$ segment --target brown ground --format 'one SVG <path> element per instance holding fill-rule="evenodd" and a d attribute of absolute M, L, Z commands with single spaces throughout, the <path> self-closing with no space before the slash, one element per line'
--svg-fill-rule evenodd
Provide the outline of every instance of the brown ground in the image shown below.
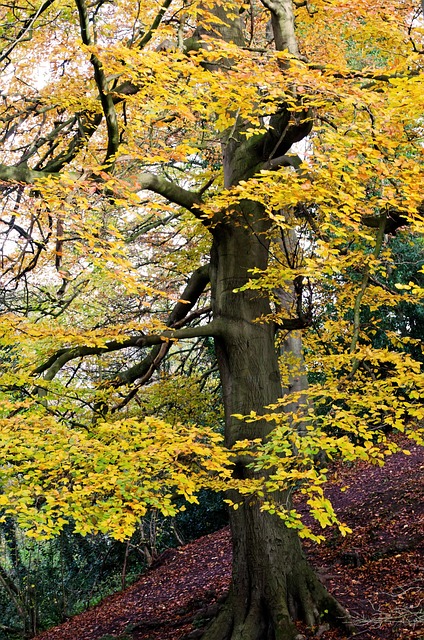
<path fill-rule="evenodd" d="M 358 640 L 424 640 L 424 597 L 423 536 L 424 526 L 423 475 L 424 465 L 423 448 L 408 444 L 411 455 L 398 454 L 391 456 L 383 468 L 360 465 L 342 470 L 328 491 L 340 516 L 355 532 L 344 539 L 336 533 L 330 533 L 326 542 L 318 546 L 311 543 L 305 545 L 308 555 L 328 588 L 350 612 L 356 623 Z M 214 613 L 228 588 L 231 568 L 230 531 L 224 529 L 178 549 L 166 551 L 149 571 L 136 583 L 124 591 L 106 598 L 101 604 L 38 636 L 36 640 L 125 640 L 179 640 L 189 633 L 193 639 L 201 635 L 199 630 Z M 326 640 L 343 640 L 344 634 L 322 625 L 311 632 L 299 627 L 305 637 Z M 340 488 L 350 484 L 350 490 L 341 493 Z"/>

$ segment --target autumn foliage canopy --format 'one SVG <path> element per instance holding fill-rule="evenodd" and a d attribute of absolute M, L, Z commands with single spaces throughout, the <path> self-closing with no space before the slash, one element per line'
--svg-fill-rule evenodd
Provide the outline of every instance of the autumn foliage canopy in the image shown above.
<path fill-rule="evenodd" d="M 418 263 L 413 279 L 404 280 L 393 247 L 394 240 L 423 248 L 424 216 L 423 124 L 424 102 L 424 21 L 419 3 L 406 0 L 318 0 L 293 3 L 298 52 L 274 42 L 269 30 L 269 0 L 249 3 L 172 0 L 44 2 L 21 1 L 0 7 L 1 260 L 0 327 L 0 515 L 15 517 L 30 536 L 49 539 L 70 522 L 79 533 L 102 531 L 125 540 L 149 508 L 171 516 L 203 488 L 236 490 L 228 501 L 237 509 L 239 500 L 248 495 L 304 535 L 314 536 L 293 506 L 274 498 L 286 489 L 302 491 L 312 514 L 324 527 L 335 524 L 346 534 L 323 491 L 333 459 L 363 459 L 378 464 L 395 449 L 388 433 L 395 428 L 422 442 L 424 388 L 421 341 L 387 322 L 402 304 L 423 305 L 423 270 Z M 260 207 L 267 222 L 263 238 L 270 244 L 267 268 L 252 268 L 236 294 L 269 300 L 269 311 L 255 322 L 275 324 L 284 394 L 272 404 L 235 417 L 246 425 L 246 438 L 229 444 L 222 434 L 222 414 L 212 339 L 221 330 L 212 314 L 208 270 L 211 237 L 246 200 Z M 292 136 L 292 146 L 280 154 L 278 140 L 266 149 L 267 161 L 247 167 L 250 151 L 255 159 L 283 111 L 287 115 L 281 136 Z M 223 181 L 223 151 L 235 138 L 240 146 L 240 175 L 235 161 L 231 183 Z M 262 419 L 271 425 L 268 438 L 250 438 L 249 426 Z M 232 471 L 239 458 L 248 459 L 253 477 L 241 479 Z M 235 25 L 244 38 L 240 42 L 224 34 Z M 289 337 L 304 344 L 301 353 L 287 347 Z M 309 378 L 309 387 L 292 383 Z"/>

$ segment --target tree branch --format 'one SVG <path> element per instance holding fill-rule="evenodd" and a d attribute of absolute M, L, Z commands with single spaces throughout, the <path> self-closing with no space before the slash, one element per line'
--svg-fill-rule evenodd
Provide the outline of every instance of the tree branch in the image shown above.
<path fill-rule="evenodd" d="M 184 207 L 200 219 L 200 210 L 199 208 L 202 203 L 202 199 L 197 193 L 184 189 L 162 177 L 156 175 L 150 172 L 145 172 L 137 175 L 138 188 L 152 191 L 166 198 L 175 204 Z"/>
<path fill-rule="evenodd" d="M 152 371 L 157 368 L 159 364 L 163 359 L 173 343 L 180 340 L 203 337 L 214 337 L 223 332 L 221 322 L 213 321 L 206 325 L 202 325 L 195 327 L 189 327 L 181 329 L 165 331 L 161 335 L 145 336 L 142 340 L 141 346 L 160 345 L 164 347 L 161 354 L 160 360 L 156 360 L 156 352 L 152 352 L 146 359 L 120 374 L 110 383 L 115 387 L 131 383 L 140 378 L 146 374 L 146 365 L 151 363 L 155 366 Z"/>
<path fill-rule="evenodd" d="M 282 110 L 271 117 L 270 121 L 270 125 L 266 134 L 264 134 L 262 144 L 262 156 L 264 161 L 273 168 L 278 168 L 278 163 L 291 158 L 295 159 L 294 155 L 285 155 L 294 143 L 301 141 L 311 132 L 313 124 L 313 119 L 309 109 L 305 106 L 304 110 L 296 114 L 291 113 L 284 104 Z M 295 164 L 291 163 L 295 168 Z"/>
<path fill-rule="evenodd" d="M 73 160 L 90 137 L 95 133 L 103 118 L 103 113 L 99 112 L 94 114 L 78 114 L 78 130 L 68 145 L 67 149 L 63 151 L 49 162 L 42 168 L 40 166 L 40 171 L 47 173 L 57 173 Z"/>
<path fill-rule="evenodd" d="M 271 20 L 274 36 L 275 47 L 279 51 L 287 51 L 298 59 L 300 55 L 295 33 L 293 5 L 292 0 L 262 0 L 263 5 L 271 12 Z"/>
<path fill-rule="evenodd" d="M 171 331 L 175 325 L 181 326 L 183 320 L 193 308 L 209 282 L 209 265 L 204 265 L 193 272 L 182 295 L 169 316 L 166 324 L 171 329 L 160 334 L 147 336 L 132 336 L 124 340 L 115 340 L 107 342 L 101 346 L 83 346 L 60 349 L 45 362 L 33 371 L 33 375 L 39 375 L 45 373 L 44 378 L 51 381 L 63 367 L 70 361 L 74 359 L 91 355 L 97 355 L 121 350 L 132 347 L 140 348 L 151 346 L 167 344 L 169 348 L 174 340 L 212 335 L 215 327 L 214 323 L 202 326 Z M 147 358 L 128 370 L 126 377 L 132 381 L 143 375 L 151 365 L 150 353 Z M 153 355 L 154 360 L 157 355 L 156 351 Z M 120 384 L 124 384 L 123 380 Z"/>
<path fill-rule="evenodd" d="M 90 117 L 86 114 L 81 114 L 81 123 L 86 118 L 86 123 L 82 125 L 82 130 L 77 133 L 69 145 L 67 150 L 46 165 L 45 170 L 55 172 L 61 169 L 74 158 L 82 146 L 87 137 L 91 137 L 101 122 L 103 114 L 106 120 L 108 136 L 108 143 L 105 164 L 111 163 L 118 150 L 120 142 L 119 137 L 119 130 L 115 106 L 124 100 L 125 96 L 137 94 L 140 88 L 128 81 L 126 81 L 109 92 L 107 84 L 107 80 L 100 62 L 93 53 L 90 59 L 95 72 L 95 79 L 98 90 L 103 112 Z M 165 0 L 150 28 L 141 38 L 137 44 L 139 48 L 143 48 L 152 38 L 172 0 Z M 83 0 L 76 0 L 80 21 L 81 34 L 84 44 L 88 45 L 92 44 L 86 7 Z"/>
<path fill-rule="evenodd" d="M 90 61 L 94 70 L 94 77 L 99 92 L 102 108 L 106 121 L 108 138 L 108 142 L 106 156 L 104 163 L 107 165 L 111 165 L 120 145 L 119 134 L 119 129 L 116 112 L 112 95 L 108 89 L 106 77 L 101 62 L 95 54 L 91 52 Z M 86 6 L 84 0 L 75 0 L 79 15 L 82 41 L 87 47 L 93 44 L 90 34 L 88 16 Z"/>
<path fill-rule="evenodd" d="M 144 33 L 136 44 L 141 49 L 145 47 L 147 43 L 151 40 L 160 24 L 164 15 L 171 4 L 173 0 L 164 0 L 162 7 L 161 7 L 147 32 Z"/>
<path fill-rule="evenodd" d="M 0 181 L 9 182 L 18 182 L 26 184 L 34 184 L 38 180 L 46 176 L 48 172 L 42 171 L 31 170 L 25 163 L 17 166 L 8 166 L 0 163 Z"/>
<path fill-rule="evenodd" d="M 182 295 L 181 300 L 177 302 L 168 319 L 166 324 L 171 328 L 179 328 L 190 321 L 194 314 L 188 315 L 191 310 L 194 306 L 210 281 L 209 270 L 209 265 L 204 265 L 193 272 Z M 138 379 L 138 388 L 148 380 L 159 366 L 167 354 L 173 342 L 168 341 L 154 347 L 148 355 L 143 360 L 124 372 L 120 374 L 114 379 L 112 383 L 115 388 L 124 384 L 130 384 Z"/>
<path fill-rule="evenodd" d="M 411 70 L 407 72 L 403 72 L 383 73 L 379 70 L 373 71 L 360 71 L 347 69 L 343 71 L 339 69 L 338 70 L 330 66 L 318 64 L 309 64 L 308 62 L 307 67 L 313 70 L 321 71 L 325 72 L 326 76 L 341 79 L 373 80 L 377 82 L 389 82 L 394 79 L 411 78 L 419 76 L 422 72 L 421 69 Z M 372 85 L 370 82 L 367 86 L 368 87 Z"/>
<path fill-rule="evenodd" d="M 178 323 L 187 316 L 198 300 L 200 296 L 205 290 L 210 281 L 209 264 L 207 264 L 200 267 L 193 272 L 182 294 L 181 298 L 176 304 L 170 315 L 166 324 L 170 327 L 174 327 Z"/>
<path fill-rule="evenodd" d="M 23 40 L 27 33 L 31 32 L 35 22 L 56 0 L 46 0 L 28 19 L 24 21 L 23 26 L 7 49 L 2 51 L 0 55 L 0 62 L 9 58 L 9 56 L 16 46 Z"/>
<path fill-rule="evenodd" d="M 302 163 L 302 159 L 298 155 L 294 154 L 289 154 L 281 156 L 275 158 L 271 158 L 264 164 L 263 169 L 273 170 L 277 169 L 281 167 L 291 167 L 300 173 L 300 167 Z"/>
<path fill-rule="evenodd" d="M 175 204 L 185 208 L 207 225 L 207 221 L 201 217 L 200 207 L 202 203 L 202 199 L 199 194 L 185 189 L 172 182 L 165 179 L 150 172 L 145 172 L 137 175 L 137 191 L 143 189 L 149 190 L 164 197 Z M 25 163 L 17 166 L 8 166 L 0 163 L 0 181 L 9 182 L 15 182 L 27 184 L 32 184 L 52 173 L 53 165 L 59 160 L 57 159 L 48 165 L 50 171 L 46 168 L 42 170 L 34 170 L 29 168 Z"/>
<path fill-rule="evenodd" d="M 168 342 L 171 343 L 180 340 L 201 337 L 211 337 L 217 334 L 218 324 L 212 321 L 210 324 L 173 330 L 171 329 L 158 334 L 134 336 L 122 341 L 116 340 L 110 341 L 101 346 L 82 346 L 65 349 L 60 350 L 45 363 L 33 371 L 33 374 L 40 374 L 45 372 L 44 379 L 48 381 L 52 381 L 59 371 L 69 362 L 74 359 L 92 355 L 98 355 L 116 351 L 131 347 L 143 348 L 148 346 L 161 345 Z M 127 371 L 135 371 L 139 364 Z M 122 380 L 121 384 L 128 381 Z M 123 376 L 135 379 L 130 376 Z M 118 377 L 122 378 L 122 374 Z M 46 366 L 51 363 L 49 367 Z"/>

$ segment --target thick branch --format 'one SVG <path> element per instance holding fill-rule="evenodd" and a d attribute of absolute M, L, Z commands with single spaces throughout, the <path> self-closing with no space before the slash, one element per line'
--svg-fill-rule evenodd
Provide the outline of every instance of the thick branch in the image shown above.
<path fill-rule="evenodd" d="M 41 168 L 46 158 L 52 155 L 55 147 L 58 143 L 58 138 L 60 134 L 64 132 L 68 128 L 70 132 L 77 121 L 77 116 L 73 115 L 64 122 L 59 122 L 47 135 L 38 137 L 29 147 L 21 158 L 19 163 L 25 163 L 41 149 L 44 145 L 48 144 L 49 146 L 48 150 L 44 153 L 44 157 L 37 164 L 35 168 Z"/>
<path fill-rule="evenodd" d="M 200 210 L 199 208 L 202 203 L 201 197 L 197 193 L 184 189 L 162 177 L 149 172 L 145 172 L 137 176 L 138 188 L 152 191 L 166 198 L 171 202 L 187 209 L 196 216 L 200 218 Z"/>
<path fill-rule="evenodd" d="M 262 169 L 271 170 L 275 170 L 281 167 L 291 167 L 300 173 L 300 168 L 303 161 L 297 154 L 288 154 L 273 158 L 269 159 L 267 163 L 266 162 Z"/>
<path fill-rule="evenodd" d="M 54 354 L 43 364 L 33 370 L 33 375 L 39 375 L 45 373 L 44 379 L 52 380 L 61 369 L 70 361 L 76 358 L 92 355 L 97 355 L 103 353 L 111 352 L 131 347 L 142 346 L 138 343 L 142 338 L 139 336 L 134 336 L 121 341 L 110 341 L 101 346 L 90 347 L 86 346 L 72 347 L 60 349 Z"/>
<path fill-rule="evenodd" d="M 146 189 L 164 197 L 169 201 L 186 209 L 192 213 L 206 224 L 205 220 L 200 216 L 200 207 L 202 203 L 201 197 L 196 193 L 185 189 L 170 181 L 162 177 L 149 172 L 145 172 L 137 176 L 137 190 Z M 0 181 L 9 182 L 15 182 L 27 184 L 33 184 L 37 181 L 55 172 L 48 171 L 46 167 L 43 171 L 30 169 L 26 164 L 15 166 L 8 166 L 0 163 Z M 57 160 L 47 166 L 52 169 Z M 59 163 L 63 165 L 63 158 Z"/>
<path fill-rule="evenodd" d="M 147 380 L 158 367 L 160 363 L 168 352 L 170 347 L 175 341 L 194 338 L 205 337 L 214 337 L 222 332 L 221 324 L 213 321 L 206 325 L 202 325 L 195 327 L 190 327 L 173 331 L 171 330 L 164 332 L 159 336 L 147 336 L 142 340 L 146 343 L 140 346 L 161 345 L 161 348 L 153 351 L 141 362 L 119 374 L 111 383 L 115 387 L 131 383 L 143 377 Z M 148 378 L 145 377 L 148 372 L 149 374 Z"/>
<path fill-rule="evenodd" d="M 31 169 L 25 164 L 17 166 L 8 166 L 0 163 L 0 181 L 9 182 L 18 182 L 28 184 L 34 184 L 38 180 L 46 176 L 48 172 L 40 171 L 36 171 Z"/>
<path fill-rule="evenodd" d="M 123 340 L 115 340 L 107 342 L 101 346 L 81 346 L 61 349 L 54 354 L 43 364 L 33 371 L 34 376 L 45 373 L 44 379 L 52 380 L 63 367 L 71 360 L 90 355 L 97 355 L 133 347 L 139 348 L 167 344 L 169 348 L 174 340 L 197 337 L 205 335 L 213 335 L 214 323 L 198 327 L 182 329 L 172 331 L 173 325 L 179 325 L 192 309 L 205 289 L 209 281 L 209 265 L 204 265 L 196 270 L 192 275 L 182 295 L 181 300 L 177 302 L 166 323 L 170 330 L 157 335 L 143 336 L 132 336 Z M 134 380 L 142 376 L 151 365 L 151 357 L 149 353 L 149 356 L 123 374 L 123 378 Z M 157 354 L 153 354 L 154 360 Z"/>
<path fill-rule="evenodd" d="M 290 157 L 285 155 L 293 144 L 302 140 L 311 132 L 313 124 L 313 120 L 309 109 L 307 108 L 295 114 L 287 110 L 284 104 L 283 109 L 270 118 L 270 124 L 268 132 L 264 135 L 262 147 L 262 156 L 264 161 L 273 168 L 273 163 L 277 167 L 279 162 Z"/>
<path fill-rule="evenodd" d="M 119 130 L 116 112 L 112 95 L 108 90 L 106 77 L 101 62 L 93 52 L 90 57 L 90 61 L 93 67 L 95 80 L 99 93 L 103 111 L 107 125 L 108 143 L 105 163 L 108 164 L 113 159 L 117 152 L 120 144 L 119 135 Z M 87 10 L 84 0 L 76 0 L 79 15 L 82 41 L 85 45 L 90 46 L 92 42 L 89 30 L 89 24 Z"/>
<path fill-rule="evenodd" d="M 205 290 L 210 281 L 209 268 L 209 264 L 200 267 L 193 272 L 182 294 L 180 301 L 178 301 L 171 313 L 166 324 L 170 327 L 174 326 L 187 316 L 198 300 L 201 295 Z"/>
<path fill-rule="evenodd" d="M 395 235 L 397 230 L 402 227 L 407 226 L 409 222 L 408 218 L 401 212 L 392 207 L 389 207 L 378 215 L 372 215 L 362 216 L 362 223 L 369 228 L 373 228 L 380 229 L 382 220 L 383 219 L 385 223 L 384 230 L 385 234 Z"/>
<path fill-rule="evenodd" d="M 141 37 L 137 45 L 141 49 L 145 47 L 147 43 L 151 40 L 160 24 L 167 10 L 171 4 L 173 0 L 165 0 L 152 23 L 151 27 Z"/>
<path fill-rule="evenodd" d="M 313 123 L 311 115 L 308 110 L 296 114 L 292 113 L 286 108 L 283 104 L 281 110 L 272 116 L 266 133 L 252 137 L 246 140 L 241 136 L 228 141 L 224 153 L 224 164 L 226 168 L 227 179 L 226 187 L 238 184 L 240 179 L 246 179 L 264 169 L 274 169 L 284 165 L 295 166 L 295 161 L 289 161 L 294 155 L 285 155 L 293 144 L 302 140 L 310 133 Z"/>
<path fill-rule="evenodd" d="M 167 325 L 171 327 L 180 327 L 182 323 L 188 322 L 190 317 L 188 313 L 193 307 L 205 289 L 209 281 L 209 265 L 205 265 L 195 271 L 192 275 L 182 295 L 182 298 L 176 305 L 168 318 Z M 143 360 L 124 372 L 119 374 L 112 382 L 113 386 L 116 387 L 126 384 L 130 384 L 138 380 L 137 388 L 134 392 L 141 386 L 147 382 L 158 368 L 168 353 L 173 342 L 167 341 L 153 348 L 150 352 Z"/>
<path fill-rule="evenodd" d="M 274 36 L 274 41 L 276 50 L 281 51 L 287 51 L 294 56 L 298 58 L 300 55 L 295 34 L 293 4 L 291 0 L 262 0 L 263 5 L 271 12 L 271 20 Z"/>
<path fill-rule="evenodd" d="M 121 350 L 126 348 L 133 347 L 141 348 L 186 339 L 201 337 L 212 337 L 217 334 L 218 325 L 213 322 L 196 327 L 191 327 L 175 330 L 168 330 L 159 334 L 135 336 L 122 341 L 116 340 L 110 341 L 101 346 L 82 346 L 65 349 L 60 350 L 45 363 L 33 371 L 34 374 L 40 374 L 46 371 L 44 379 L 49 381 L 53 379 L 62 368 L 69 362 L 74 359 L 92 355 L 98 355 Z M 47 365 L 52 362 L 51 366 L 47 369 Z"/>
<path fill-rule="evenodd" d="M 95 114 L 78 114 L 78 130 L 70 142 L 66 150 L 62 152 L 42 167 L 42 171 L 46 173 L 57 173 L 72 161 L 87 142 L 88 139 L 95 133 L 103 118 L 103 113 L 100 112 Z"/>
<path fill-rule="evenodd" d="M 348 69 L 344 70 L 337 69 L 326 65 L 316 64 L 307 64 L 308 68 L 319 71 L 323 71 L 327 77 L 331 77 L 341 79 L 352 79 L 367 80 L 387 83 L 394 79 L 411 78 L 419 76 L 423 71 L 420 69 L 412 69 L 405 72 L 381 73 L 381 70 L 369 71 L 360 71 Z M 366 85 L 368 87 L 374 83 L 370 83 Z"/>
<path fill-rule="evenodd" d="M 48 164 L 45 169 L 52 172 L 59 171 L 74 158 L 87 139 L 93 135 L 102 120 L 102 115 L 105 114 L 108 134 L 108 145 L 105 163 L 112 160 L 119 148 L 119 130 L 115 106 L 124 100 L 126 96 L 138 93 L 139 87 L 127 81 L 116 87 L 112 91 L 108 91 L 107 80 L 100 62 L 96 56 L 92 55 L 90 59 L 95 72 L 95 78 L 102 106 L 103 114 L 87 115 L 82 114 L 80 118 L 81 126 L 79 131 L 69 145 L 68 149 Z M 173 0 L 165 0 L 150 28 L 140 39 L 138 45 L 141 49 L 150 41 L 160 24 L 167 9 Z M 83 0 L 76 0 L 77 7 L 79 12 L 82 38 L 84 44 L 90 45 L 91 41 L 87 11 Z"/>
<path fill-rule="evenodd" d="M 115 105 L 123 101 L 126 95 L 132 95 L 138 92 L 140 88 L 129 82 L 125 82 L 112 92 L 108 91 L 107 81 L 100 60 L 93 54 L 90 59 L 94 69 L 95 80 L 98 88 L 103 113 L 94 114 L 84 113 L 78 114 L 78 130 L 70 142 L 67 149 L 51 160 L 43 168 L 40 161 L 36 168 L 51 173 L 58 172 L 71 162 L 89 138 L 94 134 L 101 122 L 104 113 L 108 134 L 108 145 L 105 163 L 111 162 L 118 150 L 119 144 L 119 131 Z M 31 30 L 37 18 L 53 4 L 55 0 L 46 0 L 37 11 L 24 22 L 23 26 L 10 46 L 0 54 L 0 62 L 8 57 L 11 52 Z M 89 28 L 89 23 L 86 6 L 84 0 L 76 0 L 80 21 L 80 26 L 82 41 L 88 46 L 92 44 Z M 140 48 L 145 46 L 153 36 L 172 0 L 165 0 L 150 28 L 141 38 L 138 44 Z M 58 128 L 55 128 L 48 136 L 36 142 L 23 160 L 27 161 L 43 144 L 52 140 Z M 33 183 L 33 179 L 23 179 L 5 177 L 4 179 L 21 181 L 27 183 Z"/>
<path fill-rule="evenodd" d="M 181 299 L 176 305 L 168 318 L 167 325 L 172 328 L 179 328 L 183 323 L 187 323 L 190 319 L 189 312 L 194 306 L 205 289 L 209 282 L 209 265 L 204 265 L 195 271 L 192 275 L 182 295 Z M 138 380 L 138 387 L 145 383 L 159 366 L 167 354 L 172 344 L 169 340 L 155 347 L 151 351 L 143 360 L 124 372 L 119 374 L 112 383 L 115 387 L 131 383 Z"/>
<path fill-rule="evenodd" d="M 60 152 L 57 156 L 42 166 L 43 159 L 34 168 L 51 173 L 57 173 L 73 160 L 87 142 L 97 130 L 103 119 L 103 112 L 96 113 L 86 112 L 76 114 L 75 119 L 78 124 L 78 129 L 74 134 L 67 147 L 64 151 Z M 130 95 L 134 95 L 138 93 L 139 87 L 128 81 L 126 81 L 108 93 L 108 101 L 111 101 L 114 106 L 124 101 L 126 96 Z M 43 139 L 42 144 L 54 140 L 54 134 L 56 130 L 54 129 Z M 41 145 L 38 140 L 31 152 L 31 156 L 36 152 Z M 29 159 L 29 154 L 27 153 L 25 160 Z M 41 109 L 39 113 L 44 113 Z"/>

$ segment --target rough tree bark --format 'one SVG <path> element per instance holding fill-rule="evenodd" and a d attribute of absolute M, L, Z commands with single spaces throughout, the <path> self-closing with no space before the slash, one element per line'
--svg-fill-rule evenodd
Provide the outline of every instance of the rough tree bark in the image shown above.
<path fill-rule="evenodd" d="M 266 422 L 241 423 L 232 414 L 248 414 L 252 409 L 261 412 L 264 406 L 276 400 L 282 394 L 277 354 L 275 347 L 275 328 L 270 324 L 257 322 L 258 318 L 269 312 L 269 301 L 255 292 L 234 292 L 249 278 L 249 270 L 255 267 L 262 269 L 267 265 L 269 242 L 267 235 L 269 223 L 255 203 L 245 202 L 231 218 L 220 224 L 213 230 L 213 244 L 211 264 L 211 277 L 214 317 L 224 329 L 216 340 L 216 349 L 223 387 L 226 421 L 226 445 L 231 446 L 240 438 L 266 438 L 270 428 Z M 276 517 L 261 512 L 259 503 L 247 498 L 236 511 L 231 511 L 230 517 L 233 542 L 233 574 L 229 600 L 220 615 L 204 635 L 204 640 L 291 640 L 299 634 L 292 620 L 300 619 L 311 625 L 317 624 L 324 616 L 341 625 L 346 617 L 345 612 L 327 592 L 304 557 L 297 534 Z M 235 469 L 238 477 L 247 477 L 252 473 L 241 460 Z"/>
<path fill-rule="evenodd" d="M 213 317 L 222 330 L 215 340 L 223 391 L 226 421 L 225 430 L 226 444 L 230 447 L 241 438 L 266 438 L 271 427 L 264 420 L 246 424 L 234 418 L 234 414 L 247 415 L 251 410 L 261 413 L 265 406 L 277 400 L 283 393 L 275 341 L 275 327 L 270 323 L 257 322 L 259 318 L 271 312 L 268 299 L 254 291 L 235 291 L 248 281 L 252 269 L 265 269 L 268 263 L 271 223 L 257 203 L 244 201 L 230 215 L 226 214 L 212 230 L 211 277 Z M 230 594 L 225 607 L 203 636 L 203 640 L 292 640 L 299 634 L 293 620 L 300 619 L 312 627 L 326 617 L 338 625 L 346 622 L 346 612 L 326 590 L 304 557 L 297 533 L 290 529 L 278 518 L 262 512 L 258 501 L 247 497 L 237 510 L 229 510 L 233 544 L 233 570 Z M 224 183 L 228 187 L 250 178 L 259 167 L 286 153 L 292 144 L 309 134 L 310 126 L 306 119 L 291 123 L 289 114 L 283 109 L 272 118 L 269 132 L 257 142 L 247 142 L 241 134 L 243 122 L 223 147 Z M 270 12 L 276 47 L 298 56 L 291 0 L 263 1 Z M 239 43 L 241 39 L 239 23 L 227 21 L 229 25 L 221 36 Z M 237 477 L 245 478 L 253 473 L 241 459 L 236 466 Z M 289 496 L 281 495 L 280 500 L 287 501 Z M 297 351 L 300 340 L 295 337 Z"/>

